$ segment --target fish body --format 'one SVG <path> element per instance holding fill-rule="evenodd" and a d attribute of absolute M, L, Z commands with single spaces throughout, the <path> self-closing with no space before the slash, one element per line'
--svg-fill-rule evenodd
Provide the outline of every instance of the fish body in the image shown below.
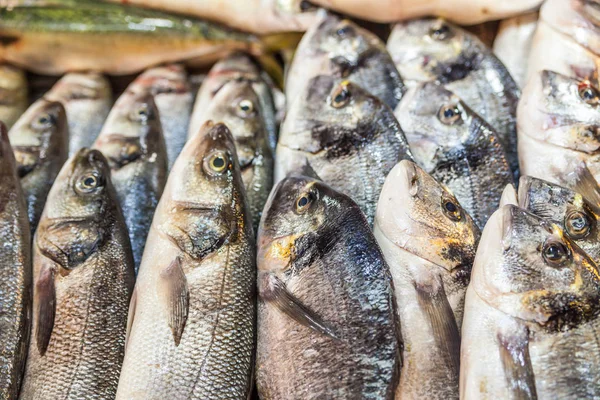
<path fill-rule="evenodd" d="M 9 129 L 25 111 L 28 106 L 28 84 L 24 71 L 12 66 L 4 64 L 0 64 L 0 119 L 5 125 Z"/>
<path fill-rule="evenodd" d="M 376 97 L 351 82 L 345 81 L 340 82 L 331 76 L 317 76 L 310 81 L 308 85 L 290 108 L 282 126 L 275 161 L 275 183 L 292 174 L 302 174 L 323 180 L 334 189 L 347 195 L 357 202 L 365 214 L 370 224 L 372 224 L 378 198 L 386 176 L 400 159 L 412 159 L 412 155 L 403 132 L 391 109 Z"/>
<path fill-rule="evenodd" d="M 405 89 L 403 81 L 386 49 L 385 44 L 376 35 L 348 20 L 332 14 L 325 14 L 320 22 L 313 25 L 311 29 L 306 32 L 297 48 L 286 77 L 285 94 L 289 105 L 293 104 L 295 98 L 301 94 L 312 78 L 319 75 L 330 75 L 340 79 L 346 79 L 367 90 L 393 109 L 398 103 Z"/>
<path fill-rule="evenodd" d="M 48 193 L 55 179 L 68 156 L 69 131 L 65 109 L 61 103 L 40 99 L 31 105 L 13 126 L 9 132 L 10 141 L 16 158 L 18 173 L 21 179 L 21 185 L 26 198 L 31 231 L 34 232 L 36 228 L 44 207 Z"/>
<path fill-rule="evenodd" d="M 499 398 L 557 398 L 574 399 L 598 397 L 600 389 L 596 383 L 599 377 L 600 345 L 597 339 L 600 326 L 598 307 L 600 294 L 600 281 L 596 264 L 554 224 L 533 215 L 513 205 L 507 205 L 494 213 L 483 232 L 474 264 L 465 302 L 465 316 L 462 329 L 460 391 L 462 399 Z"/>
<path fill-rule="evenodd" d="M 418 82 L 437 82 L 458 96 L 473 110 L 494 128 L 505 151 L 513 171 L 518 171 L 516 119 L 517 106 L 520 93 L 517 85 L 506 68 L 491 51 L 474 35 L 457 26 L 439 19 L 421 19 L 396 24 L 388 40 L 387 47 L 401 75 L 408 85 L 411 80 L 413 86 Z"/>
<path fill-rule="evenodd" d="M 8 138 L 6 127 L 0 122 L 0 240 L 3 245 L 0 254 L 0 313 L 0 368 L 0 398 L 7 400 L 17 399 L 26 361 L 31 320 L 32 288 L 31 237 L 25 199 L 21 189 L 15 160 Z"/>
<path fill-rule="evenodd" d="M 258 236 L 258 283 L 259 291 L 256 378 L 258 393 L 261 399 L 318 399 L 333 398 L 356 399 L 393 399 L 399 376 L 398 371 L 401 361 L 391 277 L 383 256 L 358 205 L 347 196 L 337 192 L 322 182 L 307 177 L 293 176 L 283 180 L 274 188 L 264 211 Z"/>
<path fill-rule="evenodd" d="M 26 372 L 19 399 L 53 400 L 60 399 L 114 399 L 124 353 L 128 307 L 134 282 L 133 260 L 126 228 L 111 181 L 108 163 L 101 153 L 95 150 L 81 149 L 63 167 L 52 188 L 34 241 L 34 290 L 32 338 L 26 365 Z"/>
<path fill-rule="evenodd" d="M 69 73 L 62 77 L 45 95 L 48 100 L 61 102 L 65 108 L 69 129 L 69 156 L 73 155 L 81 148 L 91 146 L 100 132 L 112 105 L 112 91 L 109 80 L 97 73 L 85 72 L 87 73 Z"/>
<path fill-rule="evenodd" d="M 137 274 L 155 209 L 162 194 L 167 177 L 167 154 L 160 121 L 159 112 L 151 94 L 137 94 L 126 92 L 120 97 L 111 111 L 94 146 L 106 156 L 111 170 L 111 179 L 119 201 L 128 230 Z"/>
<path fill-rule="evenodd" d="M 389 266 L 393 279 L 403 342 L 403 363 L 400 382 L 396 391 L 396 399 L 430 398 L 435 399 L 459 398 L 460 330 L 463 316 L 464 298 L 480 233 L 479 229 L 452 194 L 423 170 L 410 161 L 401 161 L 388 175 L 380 196 L 374 228 L 374 234 Z"/>
<path fill-rule="evenodd" d="M 457 96 L 440 85 L 430 82 L 420 84 L 408 91 L 396 111 L 396 115 L 411 147 L 416 162 L 428 173 L 441 183 L 446 185 L 481 229 L 498 204 L 506 185 L 513 182 L 511 170 L 499 139 L 494 129 L 472 110 Z"/>
<path fill-rule="evenodd" d="M 177 399 L 247 399 L 251 389 L 256 316 L 256 273 L 254 236 L 246 204 L 243 184 L 231 134 L 223 124 L 208 123 L 186 145 L 174 166 L 154 218 L 132 301 L 127 349 L 116 399 Z"/>

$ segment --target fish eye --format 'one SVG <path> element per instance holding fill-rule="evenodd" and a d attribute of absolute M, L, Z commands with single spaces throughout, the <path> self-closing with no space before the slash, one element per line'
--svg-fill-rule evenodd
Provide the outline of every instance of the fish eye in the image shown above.
<path fill-rule="evenodd" d="M 42 113 L 37 117 L 33 123 L 33 127 L 40 129 L 45 129 L 50 127 L 56 123 L 56 120 L 55 116 L 49 113 Z"/>
<path fill-rule="evenodd" d="M 332 93 L 331 98 L 331 105 L 335 108 L 341 108 L 348 104 L 351 98 L 351 93 L 348 86 L 348 82 L 344 82 L 339 85 L 337 89 Z"/>
<path fill-rule="evenodd" d="M 215 151 L 208 155 L 205 159 L 203 164 L 205 171 L 209 174 L 214 176 L 219 175 L 226 171 L 229 165 L 229 157 L 226 152 L 220 151 Z"/>
<path fill-rule="evenodd" d="M 460 206 L 456 202 L 455 200 L 447 198 L 442 198 L 442 208 L 444 213 L 447 217 L 453 221 L 457 222 L 462 219 L 462 215 Z"/>
<path fill-rule="evenodd" d="M 581 99 L 588 104 L 593 105 L 597 105 L 600 100 L 600 95 L 598 92 L 598 90 L 588 84 L 580 85 L 578 92 Z"/>
<path fill-rule="evenodd" d="M 252 101 L 247 99 L 242 99 L 238 104 L 238 108 L 239 114 L 241 117 L 245 117 L 249 116 L 253 114 L 255 109 L 254 105 Z"/>
<path fill-rule="evenodd" d="M 97 189 L 103 186 L 103 182 L 100 176 L 95 172 L 91 172 L 81 175 L 76 184 L 76 191 L 83 194 L 88 194 L 93 192 Z"/>
<path fill-rule="evenodd" d="M 566 216 L 564 224 L 566 232 L 571 238 L 576 239 L 581 239 L 585 237 L 589 234 L 590 230 L 590 221 L 588 216 L 584 213 L 580 211 L 573 211 Z"/>
<path fill-rule="evenodd" d="M 303 193 L 299 196 L 298 197 L 296 201 L 296 211 L 297 213 L 301 214 L 308 210 L 313 202 L 314 198 L 313 194 L 309 192 L 304 192 L 306 193 Z"/>
<path fill-rule="evenodd" d="M 151 112 L 149 107 L 147 103 L 143 103 L 136 109 L 132 111 L 131 118 L 133 120 L 141 123 L 145 123 L 149 120 L 151 116 Z"/>
<path fill-rule="evenodd" d="M 440 108 L 438 115 L 438 119 L 443 123 L 447 125 L 452 125 L 460 121 L 461 121 L 461 117 L 462 113 L 460 109 L 457 105 L 445 105 Z"/>
<path fill-rule="evenodd" d="M 566 246 L 562 243 L 557 241 L 552 241 L 545 243 L 542 249 L 542 255 L 547 264 L 554 266 L 561 266 L 564 262 L 568 260 L 569 256 L 569 251 Z"/>
<path fill-rule="evenodd" d="M 429 36 L 433 39 L 435 40 L 442 41 L 448 39 L 452 36 L 450 28 L 447 24 L 443 23 L 440 24 L 431 28 L 429 32 Z"/>
<path fill-rule="evenodd" d="M 309 1 L 303 0 L 302 0 L 299 5 L 299 8 L 301 12 L 305 12 L 315 8 Z"/>
<path fill-rule="evenodd" d="M 340 27 L 336 30 L 336 34 L 341 38 L 347 37 L 348 36 L 354 33 L 354 29 L 352 26 L 348 25 L 345 25 Z"/>

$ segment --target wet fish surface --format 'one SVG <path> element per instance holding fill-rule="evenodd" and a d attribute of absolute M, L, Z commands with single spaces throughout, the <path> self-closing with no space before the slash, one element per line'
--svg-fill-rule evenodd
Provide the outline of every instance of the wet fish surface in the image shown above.
<path fill-rule="evenodd" d="M 275 187 L 265 208 L 258 234 L 258 283 L 259 291 L 256 378 L 260 399 L 312 399 L 333 398 L 356 399 L 393 399 L 399 376 L 401 345 L 397 336 L 398 330 L 390 272 L 368 224 L 358 205 L 347 196 L 312 178 L 293 176 L 283 180 Z"/>
<path fill-rule="evenodd" d="M 33 325 L 25 376 L 20 395 L 20 400 L 69 399 L 114 399 L 124 353 L 128 306 L 134 282 L 133 259 L 126 228 L 111 181 L 108 163 L 101 153 L 95 150 L 81 149 L 63 167 L 52 188 L 34 242 L 34 296 Z"/>
<path fill-rule="evenodd" d="M 396 111 L 396 115 L 411 147 L 416 162 L 428 173 L 441 183 L 446 185 L 481 229 L 498 205 L 504 189 L 506 185 L 513 182 L 512 173 L 502 146 L 495 130 L 453 93 L 434 83 L 429 82 L 420 84 L 408 91 Z"/>
<path fill-rule="evenodd" d="M 48 193 L 55 179 L 68 156 L 68 141 L 69 133 L 65 110 L 61 103 L 40 99 L 30 106 L 9 131 L 9 137 L 17 163 L 17 170 L 20 178 L 23 191 L 26 198 L 31 231 L 35 231 L 44 207 Z"/>
<path fill-rule="evenodd" d="M 390 172 L 383 187 L 378 206 L 374 229 L 374 234 L 389 266 L 393 278 L 403 342 L 403 365 L 400 382 L 396 391 L 396 399 L 430 398 L 435 399 L 459 398 L 460 333 L 464 304 L 464 298 L 480 234 L 480 230 L 451 193 L 415 164 L 409 161 L 402 161 Z"/>
<path fill-rule="evenodd" d="M 0 64 L 0 119 L 5 125 L 9 129 L 25 111 L 28 106 L 28 85 L 26 76 L 24 71 L 12 66 L 4 64 Z"/>
<path fill-rule="evenodd" d="M 152 217 L 163 191 L 167 176 L 167 153 L 161 127 L 159 112 L 151 94 L 137 94 L 126 92 L 117 101 L 110 113 L 94 146 L 106 156 L 111 170 L 111 178 L 128 230 L 137 274 L 145 247 L 146 240 L 152 221 Z"/>
<path fill-rule="evenodd" d="M 0 251 L 0 313 L 0 368 L 0 398 L 4 400 L 17 399 L 26 360 L 31 319 L 32 291 L 31 237 L 25 199 L 22 192 L 15 159 L 9 141 L 6 127 L 0 122 L 0 241 L 3 245 Z"/>
<path fill-rule="evenodd" d="M 256 316 L 256 273 L 254 237 L 232 135 L 225 125 L 208 123 L 186 145 L 174 166 L 154 218 L 131 306 L 129 335 L 125 360 L 116 399 L 247 399 L 251 389 Z"/>
<path fill-rule="evenodd" d="M 462 335 L 460 392 L 463 399 L 497 398 L 557 398 L 574 399 L 599 397 L 600 393 L 598 385 L 600 358 L 600 344 L 597 339 L 600 327 L 599 314 L 600 280 L 597 266 L 558 226 L 514 206 L 508 204 L 493 214 L 483 232 L 466 297 Z"/>
<path fill-rule="evenodd" d="M 307 175 L 322 180 L 336 190 L 349 196 L 358 203 L 371 225 L 374 217 L 377 201 L 387 173 L 402 159 L 412 159 L 412 154 L 402 130 L 391 109 L 376 97 L 352 83 L 347 81 L 340 82 L 331 76 L 317 76 L 310 81 L 308 85 L 290 108 L 282 126 L 275 161 L 275 183 L 288 175 L 296 173 Z"/>

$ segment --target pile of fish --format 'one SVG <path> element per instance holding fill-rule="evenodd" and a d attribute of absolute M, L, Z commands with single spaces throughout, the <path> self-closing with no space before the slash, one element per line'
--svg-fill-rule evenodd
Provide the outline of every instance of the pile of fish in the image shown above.
<path fill-rule="evenodd" d="M 255 0 L 243 2 L 164 0 L 40 0 L 0 0 L 0 400 L 111 399 L 125 400 L 204 399 L 554 399 L 600 398 L 600 176 L 599 141 L 600 123 L 600 3 L 595 0 L 449 0 L 445 2 L 333 0 L 299 1 Z M 466 25 L 508 18 L 500 23 L 493 50 Z M 60 75 L 41 96 L 29 101 L 39 74 Z M 123 90 L 116 90 L 114 75 L 132 74 Z M 197 67 L 210 65 L 197 88 Z"/>

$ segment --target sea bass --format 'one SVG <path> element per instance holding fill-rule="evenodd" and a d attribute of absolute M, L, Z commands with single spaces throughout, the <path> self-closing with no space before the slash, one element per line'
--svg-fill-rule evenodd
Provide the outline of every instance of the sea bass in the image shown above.
<path fill-rule="evenodd" d="M 169 399 L 179 400 L 196 399 L 247 399 L 251 389 L 256 316 L 256 270 L 254 237 L 232 135 L 224 125 L 208 123 L 186 145 L 174 166 L 154 218 L 131 306 L 127 350 L 116 399 L 138 400 Z"/>
<path fill-rule="evenodd" d="M 508 205 L 495 212 L 484 229 L 475 260 L 465 302 L 465 316 L 462 328 L 460 391 L 462 399 L 500 398 L 525 399 L 573 399 L 600 397 L 600 388 L 597 383 L 600 378 L 600 344 L 597 338 L 600 330 L 600 280 L 598 267 L 558 226 L 514 206 Z"/>
<path fill-rule="evenodd" d="M 65 109 L 61 103 L 40 99 L 30 106 L 9 131 L 9 137 L 16 158 L 18 173 L 21 180 L 21 184 L 27 203 L 31 232 L 35 231 L 50 189 L 61 168 L 68 157 L 68 142 L 69 132 Z"/>
<path fill-rule="evenodd" d="M 442 19 L 420 19 L 396 24 L 388 40 L 387 47 L 400 73 L 405 81 L 413 81 L 413 87 L 417 82 L 434 81 L 439 83 L 462 99 L 466 105 L 477 113 L 494 128 L 505 151 L 513 171 L 518 170 L 516 123 L 516 113 L 519 96 L 519 88 L 505 67 L 481 41 L 474 35 L 455 25 L 449 23 Z"/>
<path fill-rule="evenodd" d="M 448 187 L 467 211 L 481 228 L 498 205 L 505 186 L 513 181 L 511 170 L 495 130 L 453 93 L 434 83 L 422 83 L 408 91 L 396 111 L 396 115 L 401 124 L 412 150 L 416 162 L 437 180 Z"/>
<path fill-rule="evenodd" d="M 111 181 L 108 163 L 101 153 L 95 150 L 81 149 L 63 167 L 52 188 L 34 242 L 34 302 L 32 336 L 20 400 L 91 399 L 114 399 L 124 353 L 128 306 L 134 282 L 133 260 L 126 228 Z"/>
<path fill-rule="evenodd" d="M 150 228 L 154 211 L 162 194 L 167 177 L 167 155 L 158 110 L 150 94 L 134 94 L 126 91 L 117 101 L 110 113 L 94 146 L 106 156 L 111 170 L 111 177 L 124 217 L 132 247 L 136 274 L 140 265 L 148 232 Z"/>
<path fill-rule="evenodd" d="M 0 241 L 3 245 L 0 251 L 0 356 L 0 399 L 11 400 L 17 399 L 26 360 L 31 318 L 32 296 L 31 236 L 28 220 L 26 202 L 21 189 L 15 159 L 8 138 L 6 127 L 0 122 Z"/>
<path fill-rule="evenodd" d="M 9 129 L 25 111 L 28 106 L 28 85 L 26 76 L 23 70 L 7 65 L 0 64 L 0 119 L 5 125 Z"/>
<path fill-rule="evenodd" d="M 69 156 L 73 155 L 81 148 L 91 146 L 100 132 L 112 105 L 112 91 L 109 80 L 97 73 L 85 72 L 87 73 L 69 73 L 62 77 L 45 96 L 48 100 L 61 102 L 65 108 L 69 129 Z"/>
<path fill-rule="evenodd" d="M 283 180 L 275 187 L 265 208 L 258 236 L 258 283 L 259 293 L 256 377 L 259 396 L 262 400 L 321 399 L 393 399 L 399 376 L 401 349 L 390 272 L 368 224 L 358 205 L 347 196 L 312 178 L 293 176 Z"/>
<path fill-rule="evenodd" d="M 340 82 L 330 76 L 319 76 L 312 79 L 291 107 L 282 126 L 276 157 L 275 182 L 279 181 L 290 174 L 299 173 L 323 180 L 334 189 L 349 196 L 358 203 L 371 225 L 374 218 L 377 201 L 387 173 L 402 159 L 413 159 L 403 132 L 391 109 L 380 100 L 358 86 L 347 81 Z"/>

